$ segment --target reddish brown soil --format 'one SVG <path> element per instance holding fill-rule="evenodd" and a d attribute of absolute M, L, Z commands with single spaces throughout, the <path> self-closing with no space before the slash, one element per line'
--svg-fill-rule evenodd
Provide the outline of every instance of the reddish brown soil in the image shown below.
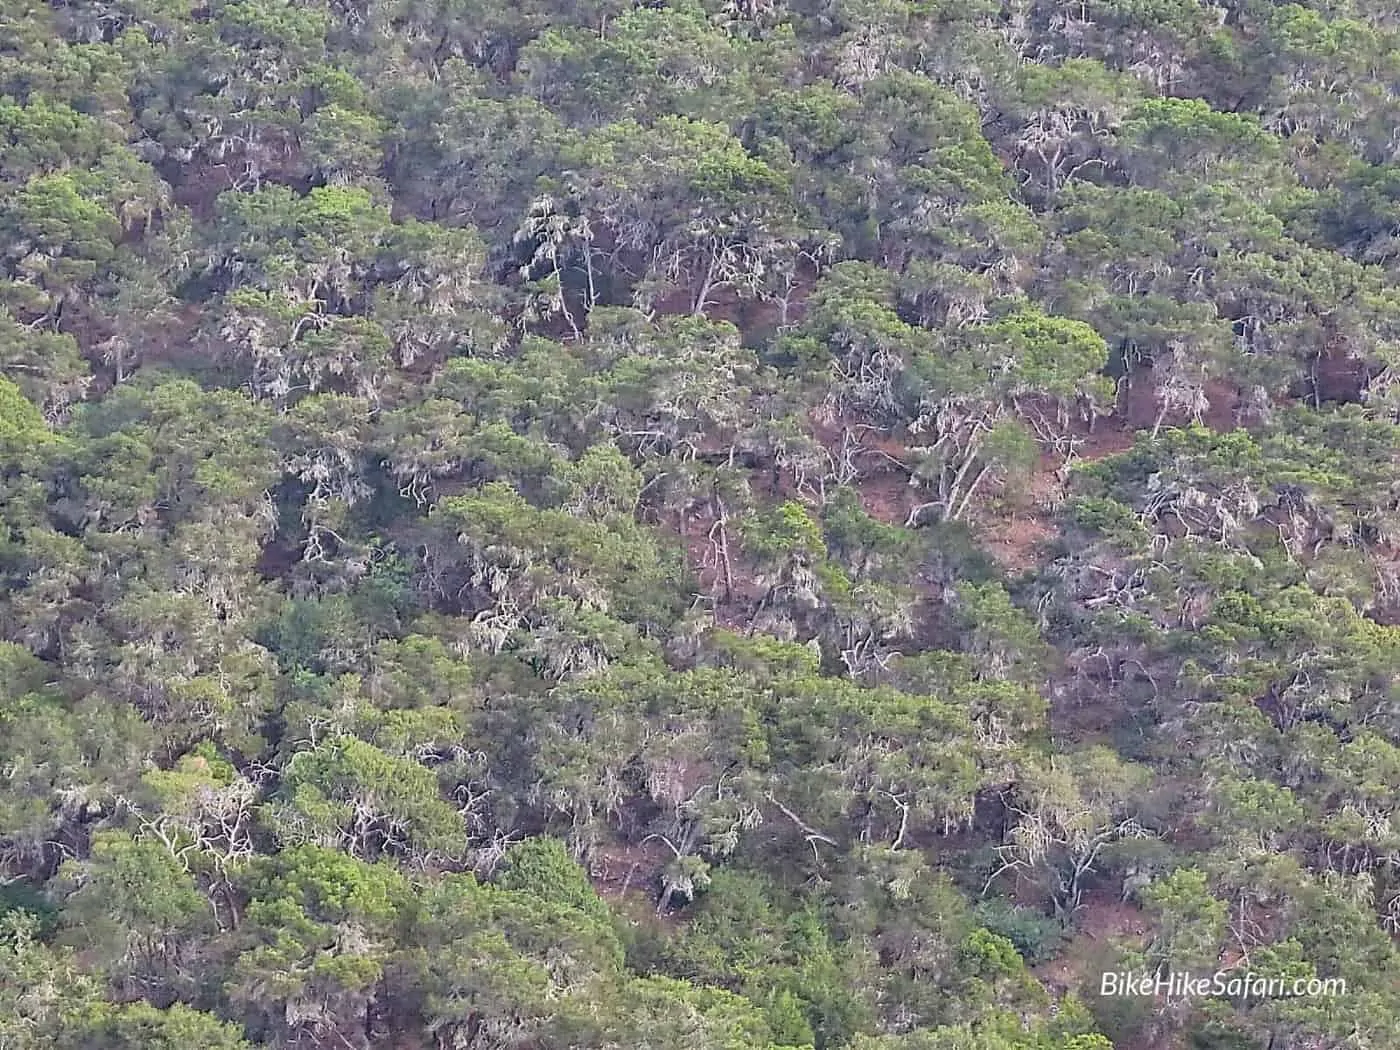
<path fill-rule="evenodd" d="M 706 508 L 686 515 L 674 514 L 664 516 L 665 524 L 678 535 L 686 551 L 688 565 L 696 577 L 699 596 L 708 600 L 715 625 L 743 634 L 751 628 L 751 613 L 765 594 L 765 587 L 755 580 L 753 569 L 744 559 L 737 521 L 731 520 L 727 529 L 733 590 L 727 588 L 717 532 L 711 537 L 716 522 L 713 514 Z M 770 491 L 769 498 L 786 498 Z"/>
<path fill-rule="evenodd" d="M 1032 972 L 1056 998 L 1072 991 L 1085 997 L 1095 991 L 1101 969 L 1104 950 L 1116 941 L 1139 946 L 1144 945 L 1151 931 L 1143 913 L 1134 905 L 1120 901 L 1117 896 L 1106 890 L 1087 892 L 1083 907 L 1077 916 L 1077 931 L 1062 954 L 1052 961 L 1033 968 Z M 1184 1043 L 1176 1036 L 1144 1036 L 1137 1040 L 1115 1042 L 1116 1050 L 1184 1050 Z"/>
<path fill-rule="evenodd" d="M 910 486 L 903 477 L 884 474 L 862 482 L 857 486 L 863 510 L 876 520 L 886 524 L 904 526 L 913 503 Z"/>
<path fill-rule="evenodd" d="M 1018 491 L 1006 494 L 1001 502 L 1005 510 L 996 515 L 990 505 L 985 503 L 974 512 L 973 519 L 984 548 L 1008 570 L 1018 573 L 1032 569 L 1040 562 L 1043 548 L 1059 533 L 1053 522 L 1055 499 L 1063 487 L 1055 472 L 1060 465 L 1058 457 L 1043 453 L 1039 463 L 1024 486 L 1018 486 Z"/>
<path fill-rule="evenodd" d="M 1047 520 L 1034 516 L 1017 516 L 1011 518 L 981 524 L 979 531 L 983 538 L 982 545 L 1005 569 L 1018 573 L 1033 570 L 1040 561 L 1040 553 L 1058 532 Z"/>
<path fill-rule="evenodd" d="M 1120 384 L 1119 411 L 1129 428 L 1151 430 L 1157 423 L 1161 408 L 1156 392 L 1161 384 L 1154 366 L 1135 370 Z M 1202 416 L 1201 423 L 1218 432 L 1234 430 L 1239 426 L 1239 411 L 1242 400 L 1241 393 L 1237 386 L 1218 378 L 1205 381 L 1205 390 L 1208 406 Z M 1168 413 L 1160 420 L 1163 427 L 1187 426 L 1194 421 L 1184 412 Z"/>
<path fill-rule="evenodd" d="M 188 208 L 197 219 L 206 220 L 213 216 L 215 202 L 220 194 L 234 187 L 234 179 L 228 163 L 207 164 L 203 168 L 185 172 L 172 183 L 173 196 L 176 202 Z"/>
<path fill-rule="evenodd" d="M 1366 364 L 1363 360 L 1351 356 L 1343 343 L 1334 340 L 1319 359 L 1313 373 L 1316 383 L 1315 398 L 1321 402 L 1332 401 L 1346 403 L 1354 403 L 1361 401 L 1362 391 L 1368 380 Z"/>
<path fill-rule="evenodd" d="M 1218 379 L 1207 381 L 1205 390 L 1209 405 L 1203 416 L 1203 423 L 1213 431 L 1224 432 L 1236 429 L 1239 425 L 1239 410 L 1242 399 L 1238 387 Z"/>
<path fill-rule="evenodd" d="M 1114 894 L 1105 889 L 1085 893 L 1084 905 L 1076 917 L 1077 925 L 1076 933 L 1058 958 L 1034 968 L 1033 973 L 1051 990 L 1059 994 L 1080 989 L 1086 980 L 1096 976 L 1089 971 L 1095 962 L 1096 949 L 1115 939 L 1142 944 L 1149 932 L 1149 925 L 1141 910 L 1132 904 L 1123 902 Z"/>
<path fill-rule="evenodd" d="M 1091 432 L 1086 427 L 1079 437 L 1075 452 L 1079 460 L 1092 461 L 1126 451 L 1134 446 L 1136 439 L 1136 431 L 1127 420 L 1119 415 L 1098 420 Z"/>
<path fill-rule="evenodd" d="M 630 844 L 619 842 L 610 842 L 593 850 L 589 860 L 590 878 L 599 895 L 610 901 L 632 900 L 654 900 L 658 879 L 672 855 L 664 843 L 655 839 L 644 844 Z"/>
<path fill-rule="evenodd" d="M 1133 429 L 1151 429 L 1154 425 L 1159 411 L 1151 369 L 1137 369 L 1122 379 L 1119 386 L 1118 411 Z"/>
<path fill-rule="evenodd" d="M 723 587 L 723 574 L 716 551 L 708 533 L 715 523 L 708 515 L 683 518 L 677 530 L 686 549 L 688 564 L 695 573 L 702 592 L 708 594 L 716 593 Z"/>
<path fill-rule="evenodd" d="M 741 297 L 732 287 L 715 288 L 710 294 L 703 313 L 711 321 L 725 321 L 735 326 L 749 339 L 771 334 L 783 327 L 782 306 L 777 300 Z M 798 324 L 805 315 L 806 302 L 816 281 L 816 275 L 810 266 L 803 265 L 799 270 L 788 301 L 787 322 L 788 326 Z M 693 312 L 695 290 L 687 288 L 673 291 L 654 302 L 654 309 L 659 316 L 687 315 Z"/>

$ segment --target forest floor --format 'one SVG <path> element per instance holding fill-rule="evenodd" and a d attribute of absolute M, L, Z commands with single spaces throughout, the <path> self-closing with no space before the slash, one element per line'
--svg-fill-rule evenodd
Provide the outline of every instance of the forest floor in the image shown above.
<path fill-rule="evenodd" d="M 1139 907 L 1120 900 L 1110 889 L 1096 889 L 1086 893 L 1083 907 L 1078 917 L 1075 933 L 1055 959 L 1032 968 L 1033 975 L 1057 998 L 1074 991 L 1088 1003 L 1098 994 L 1103 972 L 1112 965 L 1112 947 L 1114 943 L 1141 946 L 1149 931 L 1149 924 Z M 1115 1050 L 1185 1050 L 1185 1043 L 1168 1036 L 1143 1033 L 1132 1036 L 1116 1035 Z"/>

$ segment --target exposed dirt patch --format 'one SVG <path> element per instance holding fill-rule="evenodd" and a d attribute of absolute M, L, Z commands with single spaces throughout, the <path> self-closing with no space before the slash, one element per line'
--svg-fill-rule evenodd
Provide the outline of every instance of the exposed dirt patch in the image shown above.
<path fill-rule="evenodd" d="M 716 527 L 714 520 L 707 516 L 687 516 L 676 519 L 676 530 L 686 550 L 688 563 L 695 575 L 702 592 L 713 595 L 723 589 L 723 569 L 722 560 L 711 533 Z"/>
<path fill-rule="evenodd" d="M 1112 746 L 1115 730 L 1125 717 L 1125 712 L 1116 697 L 1106 702 L 1091 695 L 1086 698 L 1084 690 L 1064 690 L 1053 697 L 1049 712 L 1051 739 L 1072 746 L 1098 742 Z"/>
<path fill-rule="evenodd" d="M 805 315 L 806 303 L 819 275 L 810 262 L 803 261 L 798 265 L 787 290 L 776 297 L 770 292 L 764 296 L 742 295 L 734 287 L 726 285 L 711 289 L 707 296 L 702 312 L 708 320 L 729 322 L 739 329 L 750 342 L 763 339 L 801 322 Z M 654 308 L 658 315 L 683 315 L 694 313 L 695 297 L 699 291 L 698 287 L 676 288 L 655 301 Z"/>
<path fill-rule="evenodd" d="M 863 509 L 871 518 L 886 524 L 904 526 L 914 502 L 908 482 L 902 477 L 889 474 L 883 474 L 858 483 L 857 489 Z"/>
<path fill-rule="evenodd" d="M 985 549 L 1009 571 L 1022 572 L 1032 569 L 1041 562 L 1045 546 L 1059 534 L 1053 518 L 1066 490 L 1059 474 L 1063 461 L 1057 454 L 1043 453 L 1039 462 L 1026 482 L 1005 493 L 998 501 L 1004 512 L 998 516 L 990 504 L 979 506 L 973 517 Z"/>
<path fill-rule="evenodd" d="M 1062 452 L 1044 452 L 1026 484 L 1015 486 L 1015 491 L 978 501 L 971 516 L 989 553 L 1010 571 L 1027 571 L 1039 563 L 1046 546 L 1060 533 L 1053 519 L 1065 492 Z M 918 495 L 909 485 L 908 448 L 894 433 L 847 419 L 830 420 L 814 409 L 809 415 L 812 434 L 839 467 L 856 473 L 854 486 L 868 515 L 884 523 L 904 525 Z M 1130 449 L 1135 442 L 1135 429 L 1125 414 L 1099 418 L 1092 424 L 1076 418 L 1070 428 L 1074 459 L 1087 462 Z"/>
<path fill-rule="evenodd" d="M 879 473 L 891 470 L 907 474 L 906 462 L 908 454 L 907 443 L 887 430 L 861 421 L 857 417 L 835 416 L 822 405 L 811 409 L 807 414 L 811 434 L 828 452 L 835 463 L 861 468 L 862 473 Z"/>
<path fill-rule="evenodd" d="M 1118 414 L 1133 429 L 1150 429 L 1155 425 L 1160 411 L 1152 369 L 1139 367 L 1128 373 L 1119 381 Z"/>
<path fill-rule="evenodd" d="M 1086 893 L 1083 907 L 1077 917 L 1076 932 L 1057 959 L 1033 968 L 1032 972 L 1056 998 L 1073 991 L 1091 1001 L 1115 942 L 1140 948 L 1145 946 L 1152 931 L 1147 917 L 1134 905 L 1123 902 L 1109 889 L 1101 888 Z M 1185 1039 L 1165 1016 L 1159 1015 L 1148 1031 L 1116 1036 L 1114 1045 L 1119 1050 L 1185 1050 Z M 1167 1003 L 1159 1001 L 1154 1009 L 1167 1010 Z"/>
<path fill-rule="evenodd" d="M 236 187 L 232 171 L 227 163 L 207 163 L 188 167 L 160 164 L 163 176 L 171 186 L 173 199 L 179 204 L 188 208 L 195 217 L 201 220 L 208 220 L 213 217 L 215 202 L 220 194 Z"/>
<path fill-rule="evenodd" d="M 1217 432 L 1226 432 L 1238 428 L 1242 398 L 1240 390 L 1234 385 L 1218 379 L 1207 381 L 1204 391 L 1210 405 L 1202 415 L 1202 422 L 1211 429 Z"/>
<path fill-rule="evenodd" d="M 1136 429 L 1125 413 L 1094 419 L 1072 418 L 1064 437 L 1069 438 L 1069 447 L 1044 451 L 1027 481 L 1011 484 L 999 494 L 975 502 L 972 517 L 986 550 L 1010 572 L 1028 571 L 1042 562 L 1047 547 L 1060 533 L 1055 517 L 1067 493 L 1064 471 L 1066 451 L 1073 462 L 1090 462 L 1131 449 L 1136 442 Z M 904 464 L 909 452 L 895 437 L 868 427 L 856 427 L 864 458 L 862 462 L 874 463 L 884 472 L 896 471 L 902 495 L 897 505 L 905 515 L 915 503 L 915 495 L 908 488 Z M 814 430 L 830 450 L 845 440 L 839 427 L 814 425 Z M 886 521 L 896 503 L 891 503 L 879 514 L 868 505 L 867 512 Z M 860 483 L 863 496 L 876 490 L 871 478 Z M 881 487 L 893 496 L 894 486 L 887 481 Z"/>
<path fill-rule="evenodd" d="M 201 355 L 196 344 L 206 308 L 198 304 L 183 303 L 177 306 L 168 314 L 162 315 L 160 325 L 152 330 L 151 337 L 142 349 L 141 358 L 142 363 L 163 362 L 178 367 L 189 369 L 193 363 L 206 361 L 205 355 Z"/>
<path fill-rule="evenodd" d="M 1124 417 L 1112 416 L 1098 419 L 1091 430 L 1086 427 L 1075 439 L 1075 457 L 1081 460 L 1093 461 L 1131 449 L 1136 441 L 1136 431 Z"/>
<path fill-rule="evenodd" d="M 1370 370 L 1364 360 L 1351 356 L 1345 346 L 1338 340 L 1334 340 L 1327 347 L 1314 366 L 1309 382 L 1310 396 L 1318 402 L 1356 403 L 1361 401 L 1364 388 L 1371 378 Z"/>
<path fill-rule="evenodd" d="M 249 188 L 250 182 L 245 153 L 236 152 L 220 161 L 214 161 L 205 156 L 179 161 L 168 157 L 157 163 L 156 168 L 171 188 L 173 199 L 203 222 L 213 217 L 218 196 L 228 190 Z M 293 137 L 287 134 L 268 134 L 261 144 L 259 186 L 284 185 L 303 195 L 312 188 L 311 174 Z"/>
<path fill-rule="evenodd" d="M 1085 983 L 1097 977 L 1096 967 L 1103 948 L 1115 939 L 1131 944 L 1143 944 L 1150 931 L 1149 922 L 1138 907 L 1124 902 L 1108 890 L 1093 890 L 1085 894 L 1084 905 L 1077 916 L 1077 928 L 1062 954 L 1053 960 L 1033 968 L 1032 972 L 1049 990 L 1058 995 L 1081 989 Z"/>
<path fill-rule="evenodd" d="M 302 559 L 302 550 L 297 546 L 274 540 L 263 546 L 256 564 L 256 570 L 263 579 L 270 582 L 286 580 L 294 568 Z"/>
<path fill-rule="evenodd" d="M 658 840 L 640 844 L 612 841 L 593 849 L 589 858 L 590 879 L 601 897 L 613 901 L 638 898 L 654 900 L 661 873 L 673 856 L 665 845 Z"/>
<path fill-rule="evenodd" d="M 1019 515 L 1009 518 L 982 523 L 983 547 L 1007 570 L 1019 573 L 1034 569 L 1040 562 L 1040 553 L 1058 532 L 1047 520 L 1036 516 Z"/>
<path fill-rule="evenodd" d="M 801 321 L 805 314 L 805 304 L 815 282 L 815 273 L 808 271 L 799 272 L 792 287 L 783 299 L 742 296 L 732 287 L 724 286 L 711 291 L 702 312 L 707 320 L 732 324 L 750 345 L 764 342 Z M 694 311 L 694 288 L 676 289 L 655 301 L 653 308 L 658 316 L 691 315 Z"/>
<path fill-rule="evenodd" d="M 743 635 L 752 629 L 754 612 L 767 591 L 767 586 L 756 579 L 755 568 L 744 559 L 739 536 L 739 522 L 732 517 L 722 530 L 715 515 L 707 508 L 692 508 L 689 512 L 668 514 L 661 517 L 665 527 L 676 533 L 685 550 L 687 563 L 696 577 L 697 597 L 710 611 L 715 625 Z M 769 499 L 784 498 L 769 492 Z"/>
<path fill-rule="evenodd" d="M 1136 369 L 1120 382 L 1118 413 L 1130 429 L 1153 429 L 1159 424 L 1165 427 L 1184 427 L 1196 422 L 1188 411 L 1169 411 L 1164 414 L 1158 395 L 1164 381 L 1155 365 Z M 1239 387 L 1219 377 L 1205 381 L 1204 392 L 1207 404 L 1198 421 L 1216 432 L 1226 432 L 1239 428 L 1243 398 Z"/>
<path fill-rule="evenodd" d="M 1376 600 L 1373 608 L 1368 611 L 1368 615 L 1378 623 L 1388 626 L 1400 626 L 1400 582 L 1400 558 L 1394 550 L 1384 550 L 1376 555 Z"/>

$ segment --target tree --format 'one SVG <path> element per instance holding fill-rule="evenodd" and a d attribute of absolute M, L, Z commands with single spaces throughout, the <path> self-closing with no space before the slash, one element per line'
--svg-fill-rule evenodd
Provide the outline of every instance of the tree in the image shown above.
<path fill-rule="evenodd" d="M 0 379 L 0 453 L 6 466 L 23 466 L 42 447 L 53 444 L 54 438 L 47 428 L 37 407 L 27 398 L 19 387 L 7 379 Z"/>
<path fill-rule="evenodd" d="M 247 899 L 236 943 L 240 953 L 227 976 L 224 992 L 232 1006 L 240 1011 L 251 1034 L 286 1039 L 364 1036 L 366 1011 L 386 970 L 395 922 L 408 905 L 409 887 L 403 876 L 385 864 L 367 864 L 337 851 L 313 846 L 295 846 L 274 857 L 262 857 L 247 869 L 239 884 Z"/>
<path fill-rule="evenodd" d="M 917 415 L 907 424 L 912 434 L 928 433 L 937 440 L 916 450 L 928 461 L 916 469 L 915 477 L 933 483 L 937 499 L 917 506 L 910 516 L 910 525 L 918 521 L 924 510 L 934 510 L 941 521 L 962 519 L 984 481 L 998 471 L 1009 471 L 1030 452 L 1012 420 L 1019 415 L 1044 435 L 1052 428 L 1040 405 L 1048 405 L 1062 430 L 1072 409 L 1086 411 L 1091 418 L 1107 407 L 1106 382 L 1099 374 L 1107 359 L 1103 339 L 1084 323 L 1022 309 L 996 321 L 967 330 L 966 339 L 947 356 L 929 354 L 913 362 L 920 387 Z"/>
<path fill-rule="evenodd" d="M 27 912 L 12 911 L 0 916 L 0 1016 L 0 1042 L 14 1050 L 37 1050 L 41 1047 L 75 1045 L 66 1041 L 81 1026 L 84 1015 L 103 1010 L 100 982 L 81 970 L 67 950 L 50 948 L 38 938 L 37 920 Z"/>
<path fill-rule="evenodd" d="M 1024 767 L 1023 776 L 1004 797 L 1011 820 L 1004 843 L 997 850 L 1003 864 L 988 881 L 988 886 L 1003 873 L 1025 874 L 1043 885 L 1058 918 L 1069 922 L 1082 905 L 1084 892 L 1106 847 L 1118 841 L 1154 834 L 1138 818 L 1146 815 L 1141 791 L 1146 781 L 1146 770 L 1122 762 L 1108 749 L 1096 748 Z"/>
<path fill-rule="evenodd" d="M 1198 869 L 1182 868 L 1146 887 L 1140 895 L 1144 906 L 1159 924 L 1152 955 L 1168 972 L 1190 972 L 1218 960 L 1220 944 L 1225 935 L 1228 911 L 1226 905 L 1210 893 L 1206 875 Z"/>
<path fill-rule="evenodd" d="M 750 87 L 737 73 L 739 55 L 731 39 L 712 26 L 705 10 L 698 4 L 683 4 L 665 9 L 637 8 L 619 13 L 601 33 L 596 26 L 548 29 L 523 50 L 519 60 L 527 94 L 578 126 L 587 127 L 628 118 L 646 121 L 660 114 L 677 114 L 696 119 L 723 119 L 737 111 Z M 560 90 L 563 84 L 573 85 L 571 91 Z"/>
<path fill-rule="evenodd" d="M 64 903 L 65 933 L 74 946 L 97 953 L 114 977 L 140 993 L 159 997 L 182 992 L 187 994 L 198 987 L 199 938 L 213 926 L 209 905 L 190 875 L 184 857 L 152 837 L 135 838 L 121 831 L 106 831 L 94 838 L 90 860 L 69 863 L 62 875 L 74 888 Z"/>
<path fill-rule="evenodd" d="M 311 747 L 292 756 L 283 777 L 282 796 L 269 814 L 282 840 L 290 844 L 312 843 L 329 848 L 340 847 L 357 857 L 372 859 L 384 854 L 413 857 L 420 865 L 435 855 L 451 857 L 462 851 L 462 827 L 457 812 L 439 797 L 437 781 L 429 769 L 408 758 L 396 758 L 356 738 L 336 735 L 333 724 L 323 742 L 313 725 Z"/>
<path fill-rule="evenodd" d="M 631 304 L 650 313 L 667 294 L 684 295 L 694 316 L 703 316 L 718 290 L 730 287 L 739 297 L 761 295 L 764 271 L 803 250 L 806 234 L 789 204 L 788 181 L 780 170 L 746 153 L 741 143 L 719 124 L 668 115 L 647 128 L 634 120 L 621 121 L 596 130 L 571 158 L 566 190 L 596 231 L 605 232 L 612 246 L 607 257 L 608 266 L 636 281 Z"/>
<path fill-rule="evenodd" d="M 86 1021 L 74 1036 L 71 1044 L 75 1049 L 98 1045 L 119 1050 L 177 1050 L 195 1045 L 214 1050 L 248 1050 L 252 1046 L 236 1027 L 225 1023 L 210 1015 L 177 1003 L 164 1011 L 146 1004 L 137 1004 L 113 1009 L 108 1016 Z"/>

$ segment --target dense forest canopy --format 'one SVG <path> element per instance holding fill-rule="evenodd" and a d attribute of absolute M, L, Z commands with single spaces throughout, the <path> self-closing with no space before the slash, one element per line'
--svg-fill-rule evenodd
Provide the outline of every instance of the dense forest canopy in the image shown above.
<path fill-rule="evenodd" d="M 1395 1050 L 1400 1030 L 1400 11 L 1376 0 L 961 0 L 0 0 L 0 1050 Z M 1102 973 L 1148 971 L 1344 982 L 1345 995 L 1100 995 Z"/>

